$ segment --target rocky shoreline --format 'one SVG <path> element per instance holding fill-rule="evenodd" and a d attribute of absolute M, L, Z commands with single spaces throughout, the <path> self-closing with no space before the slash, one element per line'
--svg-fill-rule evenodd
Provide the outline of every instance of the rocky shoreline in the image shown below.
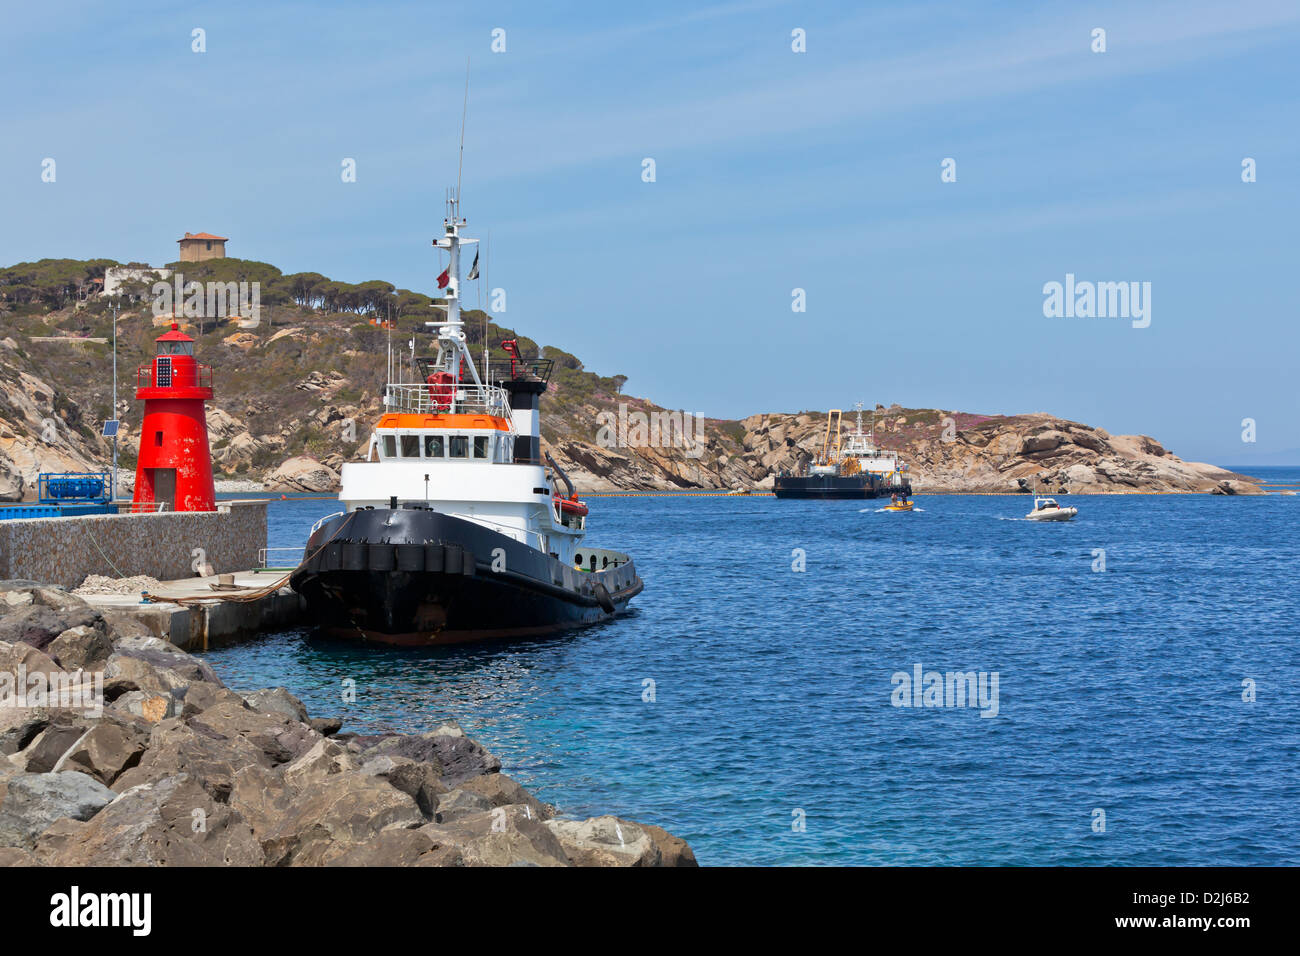
<path fill-rule="evenodd" d="M 918 494 L 1050 493 L 1115 494 L 1156 493 L 1240 495 L 1264 493 L 1255 479 L 1210 464 L 1185 461 L 1146 435 L 1112 435 L 1105 430 L 1042 413 L 1011 416 L 992 416 L 937 409 L 915 409 L 877 406 L 874 432 L 880 447 L 897 453 L 908 467 L 912 485 Z M 737 423 L 736 440 L 711 434 L 701 457 L 693 461 L 677 449 L 635 447 L 601 448 L 575 438 L 555 443 L 553 454 L 581 490 L 600 492 L 651 490 L 732 489 L 771 490 L 776 472 L 796 470 L 810 462 L 822 449 L 827 417 L 822 411 L 794 414 L 760 414 Z"/>
<path fill-rule="evenodd" d="M 1039 490 L 1055 493 L 1202 493 L 1236 495 L 1264 493 L 1255 479 L 1210 464 L 1184 461 L 1148 435 L 1120 435 L 1048 414 L 992 415 L 908 407 L 876 405 L 875 435 L 882 447 L 900 454 L 919 493 L 976 493 Z M 542 448 L 557 460 L 581 492 L 771 490 L 776 472 L 800 468 L 820 452 L 825 432 L 826 412 L 762 413 L 740 420 L 700 419 L 690 422 L 643 399 L 599 392 L 581 396 L 556 380 L 542 405 Z M 247 494 L 336 494 L 343 462 L 365 455 L 370 423 L 383 411 L 374 393 L 364 402 L 350 400 L 355 389 L 350 379 L 313 370 L 294 386 L 293 394 L 312 404 L 293 425 L 287 425 L 264 396 L 219 394 L 220 405 L 208 406 L 207 422 L 219 492 Z M 111 447 L 91 432 L 74 402 L 55 384 L 24 368 L 15 350 L 0 346 L 0 501 L 32 500 L 40 472 L 100 471 Z M 604 428 L 615 409 L 626 418 L 671 419 L 658 433 Z M 135 476 L 124 466 L 118 491 L 129 496 Z M 122 435 L 129 448 L 138 440 L 126 424 Z"/>
<path fill-rule="evenodd" d="M 29 582 L 0 582 L 0 866 L 50 866 L 350 866 L 694 866 L 696 857 L 684 841 L 655 826 L 604 816 L 583 820 L 566 819 L 500 771 L 500 761 L 450 721 L 419 734 L 343 734 L 340 719 L 313 717 L 285 687 L 240 693 L 226 686 L 207 663 L 150 634 L 126 615 L 95 609 L 70 592 Z M 63 706 L 83 692 L 102 706 Z"/>

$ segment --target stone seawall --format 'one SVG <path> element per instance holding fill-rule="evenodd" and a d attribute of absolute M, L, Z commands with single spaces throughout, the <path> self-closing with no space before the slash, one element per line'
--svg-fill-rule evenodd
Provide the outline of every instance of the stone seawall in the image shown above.
<path fill-rule="evenodd" d="M 258 551 L 267 544 L 267 502 L 263 500 L 218 502 L 218 512 L 189 512 L 0 520 L 0 579 L 23 579 L 76 589 L 90 573 L 116 578 L 145 575 L 164 581 L 194 576 L 196 560 L 212 565 L 217 573 L 251 569 L 258 565 Z"/>

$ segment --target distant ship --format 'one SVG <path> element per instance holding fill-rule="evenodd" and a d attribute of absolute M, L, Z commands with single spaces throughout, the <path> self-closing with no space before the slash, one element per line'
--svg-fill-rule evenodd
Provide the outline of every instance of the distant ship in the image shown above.
<path fill-rule="evenodd" d="M 878 448 L 874 438 L 874 421 L 870 434 L 863 430 L 861 402 L 856 404 L 857 418 L 855 430 L 842 440 L 842 409 L 832 409 L 828 415 L 826 430 L 820 455 L 805 468 L 795 473 L 780 472 L 774 479 L 774 495 L 778 498 L 854 499 L 889 497 L 905 502 L 912 492 L 907 465 L 900 463 L 897 454 Z"/>

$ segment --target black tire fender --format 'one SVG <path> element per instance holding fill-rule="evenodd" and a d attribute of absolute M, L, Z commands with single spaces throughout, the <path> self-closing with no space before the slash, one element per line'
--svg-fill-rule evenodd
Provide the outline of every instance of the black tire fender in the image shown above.
<path fill-rule="evenodd" d="M 613 614 L 617 608 L 606 586 L 602 583 L 596 582 L 593 588 L 594 597 L 601 608 L 608 613 Z"/>

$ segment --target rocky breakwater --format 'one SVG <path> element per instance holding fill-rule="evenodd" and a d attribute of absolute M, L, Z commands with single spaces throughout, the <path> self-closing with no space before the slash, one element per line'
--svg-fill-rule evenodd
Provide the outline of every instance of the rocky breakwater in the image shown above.
<path fill-rule="evenodd" d="M 129 618 L 97 610 L 65 591 L 24 582 L 0 583 L 0 865 L 133 865 L 264 866 L 359 865 L 493 866 L 667 866 L 696 864 L 688 844 L 657 827 L 606 816 L 585 820 L 564 819 L 501 771 L 499 760 L 449 721 L 420 734 L 342 734 L 339 719 L 311 718 L 303 704 L 283 687 L 240 693 L 224 685 L 207 663 L 147 634 Z M 94 688 L 96 706 L 55 692 L 71 688 Z"/>

